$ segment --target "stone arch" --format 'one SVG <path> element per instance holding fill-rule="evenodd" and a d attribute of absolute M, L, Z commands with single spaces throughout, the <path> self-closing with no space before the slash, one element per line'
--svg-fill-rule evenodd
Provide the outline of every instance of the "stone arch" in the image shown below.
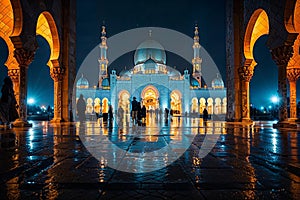
<path fill-rule="evenodd" d="M 290 1 L 286 1 L 285 9 L 284 14 L 284 22 L 286 29 L 289 33 L 297 33 L 297 26 L 298 28 L 300 24 L 294 19 L 299 15 L 299 11 L 297 11 L 297 10 L 299 6 L 299 0 L 288 0 Z"/>
<path fill-rule="evenodd" d="M 145 94 L 149 89 L 154 91 L 156 96 L 159 97 L 159 92 L 156 87 L 152 85 L 148 85 L 148 86 L 144 88 L 141 94 L 142 99 L 145 95 Z"/>
<path fill-rule="evenodd" d="M 36 30 L 36 34 L 41 36 L 45 38 L 48 43 L 50 47 L 50 57 L 48 62 L 47 65 L 52 69 L 53 65 L 58 64 L 58 61 L 60 53 L 60 46 L 59 37 L 55 21 L 50 13 L 46 11 L 43 11 L 39 16 L 37 21 Z"/>
<path fill-rule="evenodd" d="M 292 1 L 287 1 L 286 4 L 284 16 L 284 21 L 286 30 L 291 34 L 296 34 L 297 36 L 294 42 L 293 47 L 293 54 L 289 60 L 287 66 L 287 78 L 289 82 L 290 105 L 290 121 L 293 121 L 297 119 L 297 80 L 299 79 L 300 75 L 300 54 L 299 56 L 300 43 L 300 0 L 290 0 Z"/>
<path fill-rule="evenodd" d="M 8 47 L 8 57 L 6 62 L 5 63 L 8 69 L 16 69 L 18 68 L 18 64 L 14 56 L 14 46 L 10 38 L 12 36 L 19 36 L 22 30 L 23 22 L 22 10 L 21 5 L 19 0 L 15 1 L 5 0 L 1 0 L 0 3 L 0 14 L 1 12 L 0 21 L 0 37 L 3 38 L 6 43 Z"/>
<path fill-rule="evenodd" d="M 244 55 L 246 59 L 246 62 L 251 62 L 249 66 L 254 67 L 256 64 L 253 54 L 253 49 L 256 42 L 260 37 L 264 35 L 269 34 L 269 21 L 267 13 L 262 9 L 259 9 L 255 10 L 250 19 L 247 26 L 244 39 Z"/>
<path fill-rule="evenodd" d="M 251 16 L 247 24 L 247 25 L 244 37 L 244 46 L 243 51 L 245 59 L 243 64 L 238 70 L 241 82 L 240 81 L 241 92 L 239 98 L 241 105 L 241 120 L 245 122 L 251 121 L 250 116 L 250 94 L 249 89 L 250 81 L 252 77 L 254 72 L 254 68 L 257 64 L 254 58 L 253 52 L 254 46 L 256 42 L 261 36 L 269 34 L 269 19 L 267 13 L 263 9 L 259 8 L 254 11 Z"/>
<path fill-rule="evenodd" d="M 159 96 L 160 96 L 159 92 L 155 86 L 151 85 L 150 85 L 146 87 L 145 87 L 142 92 L 141 95 L 142 101 L 142 105 L 145 105 L 147 110 L 155 110 L 159 108 Z"/>
<path fill-rule="evenodd" d="M 290 33 L 293 34 L 293 33 L 297 34 L 297 37 L 295 41 L 294 40 L 293 51 L 294 52 L 288 63 L 287 69 L 288 68 L 292 68 L 296 66 L 300 66 L 300 57 L 299 53 L 300 45 L 300 34 L 299 36 L 300 30 L 300 0 L 295 0 L 291 1 L 287 1 L 286 4 L 284 17 L 286 30 Z"/>

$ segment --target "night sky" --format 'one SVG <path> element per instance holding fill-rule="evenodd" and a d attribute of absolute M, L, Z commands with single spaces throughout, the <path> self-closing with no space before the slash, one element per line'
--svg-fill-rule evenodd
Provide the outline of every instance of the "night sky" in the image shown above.
<path fill-rule="evenodd" d="M 162 27 L 172 29 L 193 37 L 195 21 L 199 27 L 200 43 L 210 55 L 218 67 L 225 83 L 226 72 L 225 37 L 225 1 L 217 1 L 213 3 L 209 1 L 189 1 L 167 0 L 163 1 L 159 0 L 146 1 L 142 0 L 136 1 L 119 1 L 121 2 L 92 0 L 87 1 L 77 0 L 77 70 L 87 55 L 100 41 L 101 26 L 104 20 L 107 30 L 107 36 L 109 37 L 126 30 L 141 27 Z M 254 49 L 254 55 L 257 62 L 259 63 L 256 68 L 254 76 L 250 84 L 250 89 L 251 103 L 257 107 L 269 105 L 271 96 L 276 95 L 277 87 L 277 68 L 271 57 L 269 50 L 265 46 L 267 36 L 263 36 L 257 42 Z M 48 43 L 42 38 L 38 36 L 38 41 L 39 47 L 35 55 L 35 59 L 29 67 L 28 98 L 35 98 L 38 105 L 53 105 L 53 82 L 49 75 L 49 69 L 46 64 L 50 55 Z M 0 77 L 1 83 L 7 72 L 4 65 L 7 56 L 7 48 L 4 41 L 0 38 Z M 109 70 L 113 68 L 119 71 L 125 66 L 133 67 L 133 61 L 132 54 L 129 53 L 110 65 Z M 181 72 L 182 67 L 186 68 L 186 63 L 180 63 L 181 60 L 167 54 L 167 63 L 170 67 L 176 65 Z"/>

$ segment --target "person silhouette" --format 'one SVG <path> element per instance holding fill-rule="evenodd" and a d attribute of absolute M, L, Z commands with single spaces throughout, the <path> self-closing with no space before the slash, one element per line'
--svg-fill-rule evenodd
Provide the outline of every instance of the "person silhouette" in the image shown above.
<path fill-rule="evenodd" d="M 208 112 L 206 108 L 204 108 L 203 113 L 203 118 L 204 124 L 206 127 L 207 123 L 208 117 Z"/>
<path fill-rule="evenodd" d="M 80 94 L 80 96 L 77 102 L 77 113 L 79 120 L 81 123 L 85 121 L 86 119 L 85 115 L 86 107 L 86 103 L 84 99 L 82 94 Z"/>
<path fill-rule="evenodd" d="M 131 115 L 133 122 L 133 124 L 136 124 L 138 119 L 138 114 L 139 106 L 140 104 L 136 101 L 136 97 L 133 97 L 133 101 L 131 103 L 132 107 L 131 109 L 131 113 L 132 117 Z"/>
<path fill-rule="evenodd" d="M 3 124 L 8 125 L 12 122 L 19 118 L 19 115 L 17 109 L 17 102 L 15 97 L 13 88 L 13 84 L 9 76 L 4 79 L 4 83 L 1 90 L 2 94 L 0 101 L 0 119 Z"/>
<path fill-rule="evenodd" d="M 112 127 L 113 125 L 113 118 L 114 118 L 113 114 L 113 110 L 112 105 L 109 105 L 108 113 L 109 117 L 109 127 Z"/>

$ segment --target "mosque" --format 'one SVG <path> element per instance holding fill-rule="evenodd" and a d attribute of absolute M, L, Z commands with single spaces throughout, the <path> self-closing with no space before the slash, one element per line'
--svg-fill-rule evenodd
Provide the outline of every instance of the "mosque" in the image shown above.
<path fill-rule="evenodd" d="M 188 70 L 185 70 L 183 74 L 174 68 L 167 66 L 167 60 L 166 53 L 162 45 L 156 41 L 150 38 L 141 43 L 137 48 L 134 55 L 134 67 L 118 74 L 113 70 L 108 75 L 107 42 L 106 31 L 103 25 L 100 47 L 99 68 L 99 82 L 97 87 L 90 86 L 88 79 L 83 75 L 76 81 L 76 98 L 78 99 L 81 93 L 86 101 L 86 112 L 87 116 L 91 116 L 96 112 L 108 113 L 108 108 L 111 104 L 115 113 L 121 107 L 126 113 L 130 113 L 131 102 L 134 96 L 146 107 L 147 111 L 157 111 L 161 112 L 166 108 L 173 110 L 174 116 L 200 116 L 204 108 L 207 108 L 209 114 L 212 114 L 225 116 L 227 104 L 226 91 L 222 78 L 217 73 L 215 79 L 213 79 L 210 85 L 203 82 L 201 69 L 202 59 L 200 56 L 200 46 L 197 26 L 195 27 L 194 42 L 192 47 L 194 51 L 194 55 L 192 60 L 193 70 L 191 76 Z"/>

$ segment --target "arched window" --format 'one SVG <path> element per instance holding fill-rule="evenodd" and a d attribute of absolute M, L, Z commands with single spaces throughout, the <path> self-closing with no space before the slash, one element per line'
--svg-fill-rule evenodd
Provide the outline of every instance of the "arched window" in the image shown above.
<path fill-rule="evenodd" d="M 86 109 L 86 113 L 90 114 L 93 113 L 93 102 L 92 98 L 88 98 L 86 104 L 87 102 Z"/>
<path fill-rule="evenodd" d="M 101 104 L 100 106 L 101 100 L 99 98 L 95 98 L 94 103 L 94 110 L 96 113 L 100 113 L 101 109 Z"/>
<path fill-rule="evenodd" d="M 215 100 L 214 113 L 215 114 L 221 114 L 221 99 L 220 98 L 216 98 Z"/>
<path fill-rule="evenodd" d="M 191 113 L 197 113 L 198 111 L 198 100 L 195 96 L 192 100 L 191 111 Z"/>
<path fill-rule="evenodd" d="M 208 114 L 213 114 L 213 99 L 212 98 L 208 98 L 207 101 L 207 106 Z"/>
<path fill-rule="evenodd" d="M 204 108 L 206 108 L 206 102 L 205 98 L 200 98 L 200 104 L 199 113 L 201 113 L 202 115 Z"/>

